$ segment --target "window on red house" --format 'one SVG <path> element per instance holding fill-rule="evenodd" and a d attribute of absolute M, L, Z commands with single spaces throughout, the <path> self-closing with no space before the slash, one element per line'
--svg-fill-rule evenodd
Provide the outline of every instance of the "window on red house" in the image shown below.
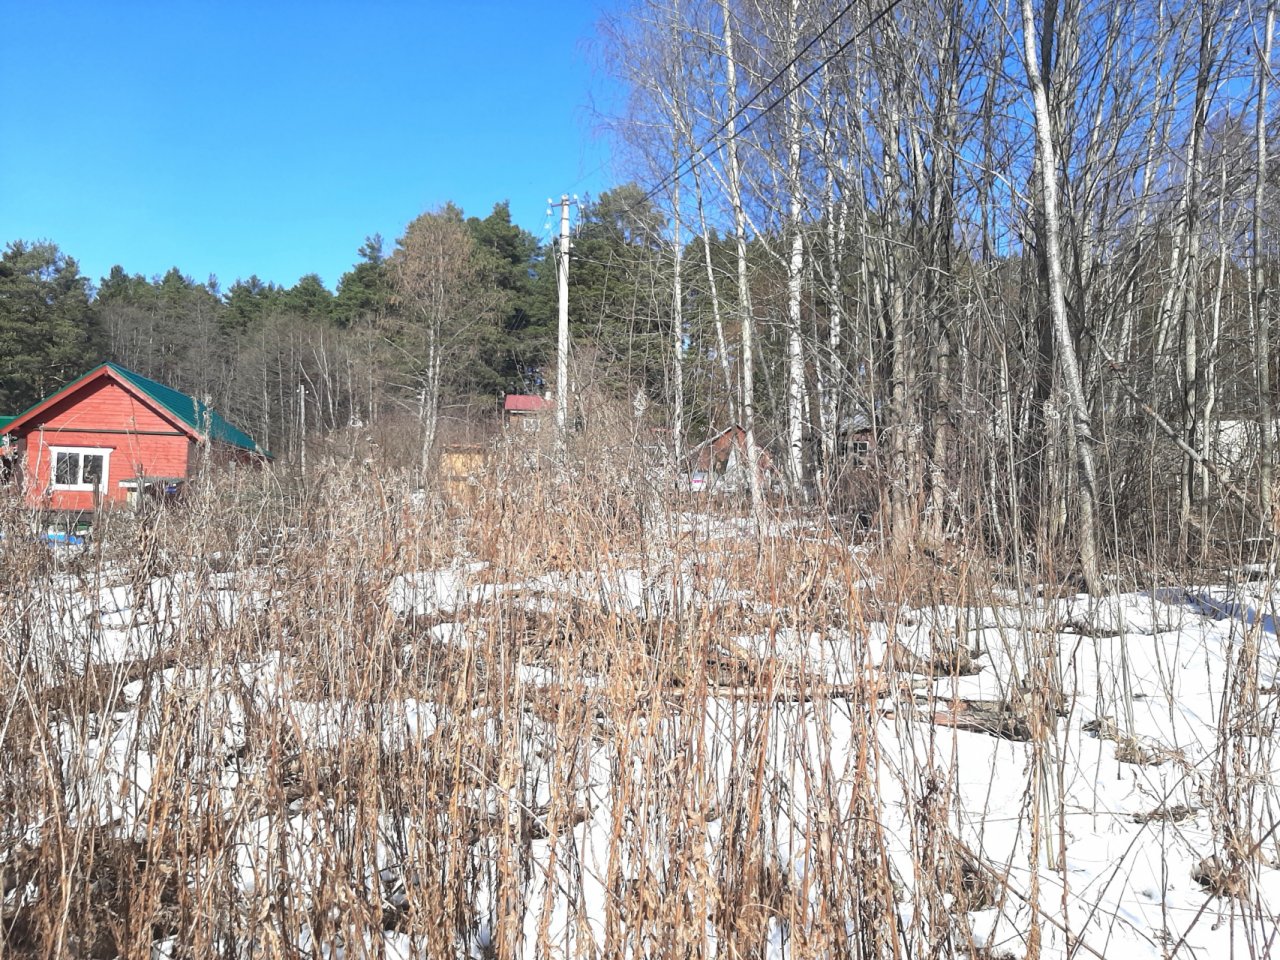
<path fill-rule="evenodd" d="M 51 448 L 54 459 L 53 484 L 54 489 L 83 490 L 100 490 L 104 488 L 107 475 L 107 465 L 110 451 L 92 448 Z"/>

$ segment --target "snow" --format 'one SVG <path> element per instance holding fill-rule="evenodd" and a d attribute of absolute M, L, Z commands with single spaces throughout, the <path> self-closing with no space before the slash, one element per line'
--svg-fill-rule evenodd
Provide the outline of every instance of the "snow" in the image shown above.
<path fill-rule="evenodd" d="M 742 774 L 745 752 L 757 751 L 775 817 L 768 827 L 778 862 L 798 890 L 828 852 L 831 810 L 848 810 L 863 785 L 857 775 L 863 728 L 874 732 L 878 815 L 908 926 L 928 908 L 912 899 L 919 873 L 922 809 L 939 803 L 956 842 L 989 870 L 999 897 L 956 918 L 978 948 L 1021 958 L 1037 925 L 1040 956 L 1165 957 L 1178 943 L 1186 956 L 1266 955 L 1280 930 L 1280 870 L 1275 868 L 1280 759 L 1274 750 L 1280 659 L 1272 581 L 1165 587 L 1101 598 L 1018 598 L 984 607 L 900 609 L 869 623 L 795 626 L 767 603 L 758 612 L 776 621 L 757 632 L 723 638 L 747 655 L 779 666 L 771 681 L 780 692 L 802 683 L 813 697 L 748 698 L 712 688 L 705 698 L 630 718 L 657 743 L 674 745 L 657 771 L 645 756 L 621 750 L 606 725 L 577 731 L 577 798 L 588 816 L 558 837 L 532 839 L 522 922 L 526 956 L 545 943 L 553 956 L 592 956 L 604 942 L 611 870 L 639 878 L 647 856 L 661 861 L 662 849 L 619 851 L 617 837 L 635 826 L 617 820 L 621 787 L 669 775 L 691 750 L 705 751 L 722 802 Z M 75 785 L 70 814 L 130 833 L 143 829 L 165 723 L 187 690 L 199 709 L 183 721 L 202 726 L 229 755 L 247 747 L 264 715 L 286 728 L 299 750 L 329 751 L 372 731 L 388 754 L 412 751 L 465 716 L 498 740 L 505 730 L 465 704 L 434 702 L 429 694 L 367 703 L 336 694 L 320 699 L 298 686 L 303 664 L 283 648 L 214 667 L 165 666 L 151 679 L 117 678 L 120 694 L 111 710 L 89 718 L 61 715 L 49 719 L 67 783 Z M 433 618 L 424 635 L 462 653 L 480 643 L 467 607 L 497 598 L 551 615 L 571 599 L 638 617 L 717 604 L 759 602 L 752 590 L 700 576 L 692 563 L 556 574 L 503 584 L 483 562 L 397 575 L 385 591 L 386 606 L 398 616 Z M 204 616 L 225 624 L 264 609 L 272 594 L 262 577 L 222 576 L 202 583 L 176 576 L 137 585 L 52 582 L 43 656 L 72 664 L 125 666 L 165 650 L 183 619 Z M 268 896 L 283 882 L 303 901 L 328 889 L 322 851 L 344 844 L 352 815 L 328 795 L 238 819 L 232 839 L 236 881 L 244 897 Z M 479 793 L 486 816 L 531 816 L 553 803 L 551 757 L 567 732 L 533 703 L 556 692 L 588 705 L 604 694 L 601 677 L 565 675 L 563 664 L 518 660 L 509 699 L 531 711 L 521 726 L 528 792 L 521 796 L 512 781 L 491 782 Z M 949 725 L 944 718 L 960 703 L 1010 700 L 1036 670 L 1057 676 L 1063 696 L 1042 746 L 1046 775 L 1037 776 L 1037 744 Z M 1215 819 L 1233 789 L 1249 811 L 1250 899 L 1216 896 L 1192 878 L 1202 860 L 1222 850 L 1224 826 Z M 976 673 L 885 677 L 899 650 L 925 660 L 947 644 L 972 651 Z M 229 811 L 252 770 L 219 757 L 196 757 L 188 775 L 207 777 Z M 874 677 L 909 687 L 911 701 L 852 702 L 839 689 Z M 392 876 L 412 883 L 382 842 L 365 883 L 375 901 Z M 796 931 L 775 916 L 764 927 L 764 955 L 790 957 Z M 668 812 L 701 824 L 708 855 L 719 845 L 725 825 L 702 810 Z M 1232 686 L 1256 669 L 1257 713 L 1240 714 Z M 381 948 L 387 956 L 414 956 L 414 938 L 389 930 Z M 471 931 L 467 951 L 481 957 L 495 933 L 485 919 Z M 743 536 L 746 521 L 720 520 L 714 535 Z M 1045 816 L 1042 849 L 1030 849 L 1031 819 Z M 474 895 L 483 907 L 493 891 L 480 879 Z M 675 828 L 673 822 L 654 822 L 655 837 Z M 1152 814 L 1183 807 L 1180 820 Z"/>

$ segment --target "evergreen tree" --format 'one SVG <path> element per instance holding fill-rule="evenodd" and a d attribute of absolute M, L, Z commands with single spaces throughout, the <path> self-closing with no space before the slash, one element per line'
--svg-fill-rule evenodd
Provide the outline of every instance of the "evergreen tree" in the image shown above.
<path fill-rule="evenodd" d="M 333 316 L 338 326 L 347 327 L 359 320 L 385 316 L 389 308 L 391 296 L 391 287 L 386 259 L 383 252 L 383 239 L 378 233 L 366 238 L 358 252 L 361 260 L 340 279 L 333 305 Z"/>
<path fill-rule="evenodd" d="M 302 318 L 315 322 L 331 323 L 334 313 L 334 295 L 326 288 L 318 275 L 311 273 L 300 278 L 297 284 L 281 294 L 279 301 L 281 307 Z"/>
<path fill-rule="evenodd" d="M 89 369 L 101 359 L 101 340 L 90 301 L 90 283 L 80 275 L 76 261 L 62 253 L 54 243 L 44 242 L 29 244 L 20 240 L 9 244 L 0 258 L 0 410 L 10 414 L 22 411 Z"/>
<path fill-rule="evenodd" d="M 664 383 L 664 352 L 671 312 L 669 277 L 665 273 L 663 239 L 666 222 L 638 185 L 627 184 L 585 201 L 573 240 L 569 274 L 570 324 L 579 340 L 592 343 L 611 383 L 629 394 L 641 384 L 651 396 L 661 395 Z M 554 270 L 548 270 L 550 292 L 555 290 Z"/>
<path fill-rule="evenodd" d="M 280 304 L 282 290 L 274 284 L 264 282 L 254 274 L 247 280 L 237 280 L 231 287 L 226 296 L 227 309 L 223 315 L 223 323 L 227 330 L 234 333 L 244 333 L 262 322 L 271 308 Z"/>
<path fill-rule="evenodd" d="M 163 276 L 149 281 L 140 275 L 129 275 L 118 265 L 101 282 L 94 305 L 104 336 L 108 357 L 132 370 L 196 395 L 210 396 L 219 401 L 225 398 L 226 374 L 236 346 L 219 323 L 225 308 L 216 292 L 173 267 Z"/>
<path fill-rule="evenodd" d="M 493 282 L 505 298 L 507 306 L 483 355 L 490 385 L 505 392 L 523 392 L 536 389 L 542 382 L 541 368 L 554 350 L 555 314 L 554 275 L 550 289 L 538 280 L 547 266 L 542 248 L 533 235 L 512 223 L 508 200 L 496 204 L 487 218 L 468 218 L 467 226 L 480 256 L 486 259 Z"/>

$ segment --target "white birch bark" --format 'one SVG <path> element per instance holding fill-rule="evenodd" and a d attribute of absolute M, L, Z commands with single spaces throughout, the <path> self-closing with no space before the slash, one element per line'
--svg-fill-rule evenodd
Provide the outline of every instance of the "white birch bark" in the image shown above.
<path fill-rule="evenodd" d="M 790 65 L 787 71 L 789 93 L 787 99 L 787 141 L 788 231 L 791 236 L 790 254 L 787 265 L 787 298 L 788 310 L 787 343 L 788 367 L 787 402 L 788 468 L 793 493 L 801 497 L 805 496 L 804 432 L 804 409 L 807 404 L 802 329 L 802 277 L 804 262 L 804 244 L 802 228 L 801 168 L 802 152 L 802 127 L 798 83 L 799 73 L 795 60 L 798 24 L 798 0 L 791 0 L 788 19 L 786 52 Z"/>
<path fill-rule="evenodd" d="M 741 189 L 741 175 L 737 136 L 738 126 L 737 67 L 734 52 L 734 33 L 729 0 L 720 0 L 723 22 L 727 99 L 726 108 L 730 118 L 724 133 L 728 160 L 729 199 L 733 213 L 737 265 L 739 317 L 741 330 L 742 399 L 741 403 L 752 508 L 758 518 L 763 512 L 763 486 L 760 471 L 760 460 L 755 433 L 754 362 L 753 322 L 747 261 L 746 222 Z"/>
<path fill-rule="evenodd" d="M 1255 314 L 1255 368 L 1257 372 L 1258 416 L 1260 441 L 1259 510 L 1264 518 L 1273 519 L 1274 447 L 1275 443 L 1272 405 L 1270 327 L 1270 311 L 1266 281 L 1262 226 L 1266 191 L 1267 151 L 1267 106 L 1275 21 L 1275 0 L 1268 0 L 1265 17 L 1263 42 L 1258 59 L 1258 96 L 1255 114 L 1255 154 L 1256 172 L 1253 202 L 1252 233 L 1253 255 L 1252 272 L 1253 302 Z"/>
<path fill-rule="evenodd" d="M 696 207 L 702 244 L 704 261 L 716 340 L 717 357 L 723 378 L 730 425 L 738 422 L 736 398 L 719 291 L 705 210 L 701 175 L 698 167 L 694 166 L 693 171 Z"/>
<path fill-rule="evenodd" d="M 1077 353 L 1068 322 L 1061 246 L 1057 181 L 1057 159 L 1047 92 L 1037 53 L 1036 27 L 1031 0 L 1021 0 L 1025 68 L 1034 106 L 1039 196 L 1045 230 L 1045 256 L 1048 270 L 1051 319 L 1073 429 L 1067 431 L 1069 452 L 1075 465 L 1079 518 L 1079 550 L 1082 571 L 1088 592 L 1097 595 L 1101 589 L 1096 516 L 1097 486 L 1090 418 L 1084 394 Z"/>

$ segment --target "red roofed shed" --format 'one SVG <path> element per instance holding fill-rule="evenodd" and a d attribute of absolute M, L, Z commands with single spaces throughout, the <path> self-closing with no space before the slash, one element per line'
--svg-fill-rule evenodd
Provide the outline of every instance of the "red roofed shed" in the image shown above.
<path fill-rule="evenodd" d="M 503 403 L 503 425 L 510 428 L 517 420 L 525 432 L 538 432 L 541 427 L 542 415 L 554 409 L 554 400 L 535 395 L 510 394 L 505 397 Z"/>
<path fill-rule="evenodd" d="M 536 395 L 522 395 L 512 394 L 506 396 L 504 400 L 504 413 L 538 413 L 553 406 L 553 401 Z"/>

